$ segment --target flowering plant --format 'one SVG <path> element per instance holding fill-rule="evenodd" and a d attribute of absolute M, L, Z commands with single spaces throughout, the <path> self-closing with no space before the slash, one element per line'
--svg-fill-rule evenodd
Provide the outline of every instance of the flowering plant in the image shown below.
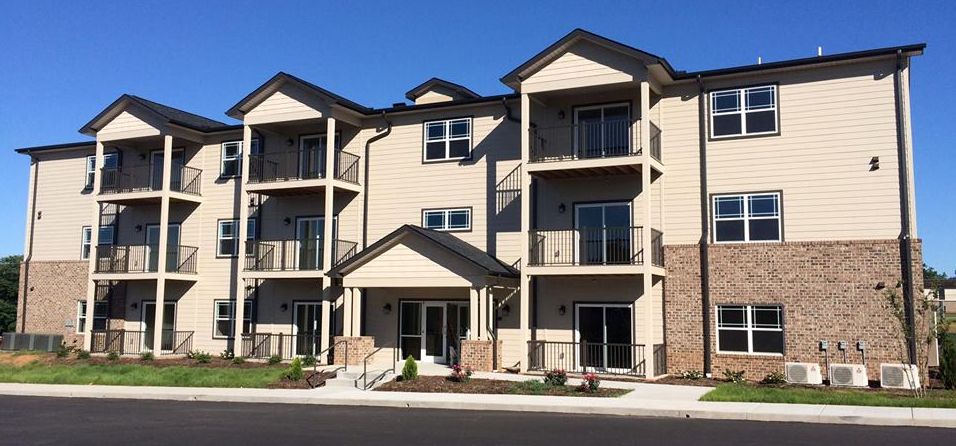
<path fill-rule="evenodd" d="M 567 382 L 567 374 L 565 370 L 560 368 L 555 368 L 557 369 L 552 369 L 546 372 L 544 378 L 544 383 L 554 386 L 564 386 Z"/>
<path fill-rule="evenodd" d="M 452 367 L 452 371 L 448 378 L 450 380 L 456 382 L 467 382 L 470 378 L 473 373 L 472 369 L 469 367 L 463 367 L 459 364 L 454 364 Z"/>
<path fill-rule="evenodd" d="M 600 385 L 600 381 L 597 375 L 593 373 L 586 373 L 583 377 L 579 390 L 583 392 L 589 393 L 593 393 L 597 391 Z"/>

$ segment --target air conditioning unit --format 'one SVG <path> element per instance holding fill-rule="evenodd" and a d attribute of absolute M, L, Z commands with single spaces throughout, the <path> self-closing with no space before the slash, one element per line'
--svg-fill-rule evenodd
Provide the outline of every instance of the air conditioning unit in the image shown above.
<path fill-rule="evenodd" d="M 822 375 L 819 364 L 815 363 L 786 362 L 785 365 L 786 378 L 787 382 L 797 384 L 822 384 Z"/>
<path fill-rule="evenodd" d="M 830 385 L 835 386 L 866 387 L 868 384 L 868 379 L 866 367 L 860 364 L 831 364 L 829 370 Z"/>
<path fill-rule="evenodd" d="M 902 364 L 882 363 L 880 366 L 881 373 L 880 380 L 881 387 L 895 389 L 914 389 L 920 387 L 920 380 L 917 365 L 913 364 L 906 365 Z"/>

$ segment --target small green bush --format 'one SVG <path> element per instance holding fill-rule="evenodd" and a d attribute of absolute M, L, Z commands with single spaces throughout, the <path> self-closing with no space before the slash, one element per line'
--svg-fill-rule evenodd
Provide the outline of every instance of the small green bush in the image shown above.
<path fill-rule="evenodd" d="M 556 386 L 562 386 L 566 385 L 568 379 L 566 371 L 559 368 L 550 370 L 545 373 L 544 382 L 549 385 Z"/>
<path fill-rule="evenodd" d="M 187 353 L 187 358 L 192 359 L 199 363 L 203 364 L 211 362 L 212 358 L 211 354 L 207 352 L 198 350 L 196 351 L 191 351 Z"/>
<path fill-rule="evenodd" d="M 106 359 L 110 361 L 115 361 L 119 359 L 120 357 L 118 353 L 114 351 L 107 352 Z"/>
<path fill-rule="evenodd" d="M 774 371 L 767 374 L 760 382 L 762 384 L 773 385 L 777 385 L 786 383 L 786 377 L 782 372 Z"/>
<path fill-rule="evenodd" d="M 275 365 L 281 363 L 282 359 L 281 356 L 277 355 L 273 355 L 268 358 L 268 361 L 267 361 L 269 365 Z"/>
<path fill-rule="evenodd" d="M 76 353 L 76 358 L 81 360 L 85 360 L 90 359 L 91 355 L 89 351 L 85 350 L 78 350 Z"/>
<path fill-rule="evenodd" d="M 945 389 L 956 389 L 956 334 L 950 334 L 946 333 L 941 336 L 940 343 L 940 378 Z"/>
<path fill-rule="evenodd" d="M 682 379 L 693 380 L 699 380 L 704 378 L 705 374 L 698 370 L 688 370 L 681 373 L 680 376 Z"/>
<path fill-rule="evenodd" d="M 231 362 L 236 365 L 240 365 L 245 363 L 245 358 L 241 356 L 237 356 L 233 358 L 232 358 Z"/>
<path fill-rule="evenodd" d="M 741 370 L 735 371 L 730 369 L 726 369 L 722 372 L 727 381 L 734 383 L 741 383 L 745 382 L 745 371 Z"/>
<path fill-rule="evenodd" d="M 304 377 L 304 372 L 302 366 L 302 362 L 300 358 L 296 357 L 290 362 L 288 369 L 285 374 L 285 378 L 291 381 L 301 381 Z"/>
<path fill-rule="evenodd" d="M 312 367 L 316 365 L 317 363 L 317 358 L 313 355 L 310 354 L 303 357 L 302 361 L 302 365 L 308 367 Z"/>
<path fill-rule="evenodd" d="M 418 375 L 418 371 L 417 364 L 413 356 L 409 355 L 406 359 L 403 367 L 401 376 L 403 381 L 411 381 L 417 379 Z"/>
<path fill-rule="evenodd" d="M 140 358 L 143 361 L 153 361 L 155 358 L 153 353 L 148 351 L 146 352 L 141 353 Z"/>
<path fill-rule="evenodd" d="M 55 353 L 57 358 L 65 358 L 76 349 L 72 346 L 67 346 L 65 342 L 63 342 L 56 348 Z"/>
<path fill-rule="evenodd" d="M 233 350 L 229 349 L 226 349 L 219 354 L 220 359 L 229 360 L 234 358 L 235 356 Z"/>

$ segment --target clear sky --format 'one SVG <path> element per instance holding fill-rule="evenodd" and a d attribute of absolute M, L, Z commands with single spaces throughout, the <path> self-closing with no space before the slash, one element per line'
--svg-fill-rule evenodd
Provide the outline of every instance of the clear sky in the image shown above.
<path fill-rule="evenodd" d="M 237 1 L 73 2 L 33 0 L 7 3 L 0 17 L 0 170 L 0 185 L 7 191 L 0 214 L 0 255 L 22 253 L 29 158 L 13 153 L 13 148 L 84 140 L 77 130 L 122 93 L 131 93 L 232 124 L 223 112 L 278 71 L 286 71 L 368 106 L 384 106 L 404 100 L 404 92 L 433 75 L 460 83 L 482 94 L 507 93 L 499 78 L 577 26 L 667 58 L 676 69 L 699 70 L 755 63 L 759 55 L 767 62 L 815 55 L 819 45 L 827 54 L 919 42 L 929 43 L 926 54 L 914 61 L 912 90 L 919 235 L 924 239 L 925 262 L 952 275 L 956 269 L 956 238 L 953 234 L 956 217 L 956 158 L 953 154 L 956 53 L 956 2 L 861 1 L 727 2 L 626 1 L 470 2 L 290 2 Z"/>

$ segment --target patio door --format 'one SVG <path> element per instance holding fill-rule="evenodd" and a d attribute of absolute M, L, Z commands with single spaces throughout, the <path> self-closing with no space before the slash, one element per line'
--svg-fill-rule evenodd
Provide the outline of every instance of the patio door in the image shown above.
<path fill-rule="evenodd" d="M 630 153 L 631 139 L 630 114 L 630 106 L 626 103 L 619 103 L 575 108 L 574 114 L 575 142 L 575 155 L 580 158 L 590 158 L 626 155 Z"/>
<path fill-rule="evenodd" d="M 298 173 L 300 179 L 313 179 L 325 177 L 325 171 L 327 151 L 326 149 L 327 141 L 326 135 L 322 134 L 320 135 L 307 135 L 300 138 L 299 162 Z"/>
<path fill-rule="evenodd" d="M 439 301 L 403 301 L 400 307 L 400 338 L 401 358 L 406 358 L 410 355 L 419 361 L 437 363 L 447 363 L 456 358 L 462 336 L 467 337 L 469 320 L 467 304 L 457 302 Z"/>
<path fill-rule="evenodd" d="M 161 190 L 162 186 L 163 168 L 164 151 L 161 150 L 151 151 L 150 170 L 150 182 L 151 190 Z M 184 165 L 184 152 L 182 149 L 172 150 L 172 165 L 171 180 L 170 184 L 171 190 L 178 191 L 182 189 L 182 168 Z"/>
<path fill-rule="evenodd" d="M 296 221 L 296 235 L 298 255 L 298 270 L 316 270 L 321 269 L 322 263 L 322 252 L 324 232 L 324 217 L 299 217 Z"/>
<path fill-rule="evenodd" d="M 294 337 L 294 354 L 298 356 L 315 355 L 319 352 L 321 331 L 321 303 L 317 302 L 297 302 L 294 306 L 294 323 L 292 328 Z"/>
<path fill-rule="evenodd" d="M 633 252 L 632 245 L 631 212 L 630 202 L 614 202 L 612 203 L 601 203 L 579 204 L 575 206 L 575 231 L 577 239 L 576 263 L 584 265 L 619 264 L 625 264 L 632 263 Z"/>
<path fill-rule="evenodd" d="M 155 301 L 149 301 L 147 302 L 142 302 L 142 309 L 143 345 L 147 350 L 154 351 L 154 342 L 156 305 Z M 171 351 L 173 347 L 174 336 L 171 335 L 175 330 L 175 326 L 176 302 L 164 302 L 164 306 L 161 349 Z"/>
<path fill-rule="evenodd" d="M 578 363 L 588 369 L 599 371 L 620 372 L 634 369 L 634 360 L 635 348 L 633 344 L 633 315 L 632 306 L 628 304 L 578 304 L 575 309 L 576 342 L 581 343 L 578 352 Z"/>
<path fill-rule="evenodd" d="M 167 261 L 166 272 L 177 272 L 179 265 L 179 251 L 181 228 L 179 224 L 168 224 L 167 257 Z M 146 230 L 147 272 L 158 272 L 159 258 L 159 225 L 147 225 Z"/>

